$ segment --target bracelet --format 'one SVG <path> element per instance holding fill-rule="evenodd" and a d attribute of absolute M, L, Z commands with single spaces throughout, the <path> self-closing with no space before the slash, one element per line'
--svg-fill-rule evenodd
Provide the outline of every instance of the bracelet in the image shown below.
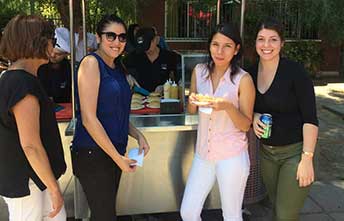
<path fill-rule="evenodd" d="M 302 154 L 307 155 L 305 156 L 313 157 L 314 155 L 314 153 L 313 152 L 303 151 L 302 150 Z"/>

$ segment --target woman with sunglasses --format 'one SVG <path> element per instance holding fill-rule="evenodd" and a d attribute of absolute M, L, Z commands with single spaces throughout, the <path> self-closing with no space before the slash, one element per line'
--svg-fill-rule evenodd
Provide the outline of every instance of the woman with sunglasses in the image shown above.
<path fill-rule="evenodd" d="M 6 58 L 12 62 L 7 71 L 2 74 L 0 78 L 0 191 L 9 208 L 9 221 L 38 220 L 66 221 L 66 214 L 63 204 L 63 198 L 57 180 L 66 171 L 62 145 L 54 111 L 54 105 L 45 92 L 37 76 L 37 71 L 40 65 L 47 63 L 55 43 L 53 25 L 37 16 L 19 15 L 11 19 L 5 28 L 0 46 L 0 56 Z"/>
<path fill-rule="evenodd" d="M 77 73 L 76 100 L 77 107 L 76 116 L 77 120 L 72 147 L 73 171 L 78 178 L 84 190 L 91 212 L 91 221 L 111 221 L 116 220 L 116 200 L 117 192 L 122 171 L 127 172 L 135 172 L 135 161 L 129 159 L 124 156 L 126 149 L 128 138 L 128 134 L 137 139 L 139 145 L 140 151 L 146 155 L 149 150 L 149 146 L 145 138 L 129 121 L 131 93 L 128 82 L 126 80 L 126 75 L 119 59 L 126 45 L 126 27 L 122 19 L 114 15 L 105 15 L 98 24 L 97 29 L 97 40 L 99 47 L 95 52 L 85 57 L 81 62 Z"/>

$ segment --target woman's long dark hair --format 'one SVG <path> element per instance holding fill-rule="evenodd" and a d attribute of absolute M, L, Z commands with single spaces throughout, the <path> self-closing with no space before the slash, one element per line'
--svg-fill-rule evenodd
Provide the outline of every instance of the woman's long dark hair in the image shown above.
<path fill-rule="evenodd" d="M 240 45 L 239 51 L 238 52 L 232 59 L 230 63 L 231 69 L 230 77 L 233 82 L 233 77 L 238 73 L 239 67 L 239 62 L 241 58 L 243 51 L 242 41 L 240 35 L 239 31 L 237 27 L 231 23 L 222 23 L 218 25 L 217 25 L 215 29 L 210 36 L 208 40 L 208 51 L 207 68 L 209 72 L 209 76 L 214 70 L 215 65 L 210 52 L 210 46 L 212 41 L 215 34 L 220 33 L 233 40 L 236 46 Z"/>

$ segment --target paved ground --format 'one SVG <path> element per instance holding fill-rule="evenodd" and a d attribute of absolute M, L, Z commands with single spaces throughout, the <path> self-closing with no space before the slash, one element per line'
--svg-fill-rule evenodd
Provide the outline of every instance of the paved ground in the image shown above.
<path fill-rule="evenodd" d="M 316 86 L 315 89 L 317 97 L 317 106 L 320 123 L 320 129 L 317 150 L 315 158 L 317 182 L 312 187 L 311 192 L 301 213 L 301 221 L 344 221 L 344 215 L 344 142 L 344 83 L 338 83 L 322 86 Z M 156 214 L 132 216 L 121 216 L 118 221 L 175 221 L 180 220 L 179 213 L 166 213 L 164 214 Z M 266 201 L 264 201 L 258 204 L 252 205 L 248 208 L 251 213 L 251 221 L 267 221 L 271 220 L 271 212 Z M 73 201 L 72 184 L 73 180 L 70 177 L 70 171 L 68 171 L 62 182 L 62 189 L 64 190 L 65 202 L 69 216 L 73 215 Z M 208 211 L 204 211 L 202 215 L 204 221 L 222 221 L 221 210 L 212 210 Z M 0 197 L 0 221 L 8 221 L 8 216 L 7 207 Z M 70 154 L 67 148 L 65 154 Z M 60 131 L 64 131 L 63 127 Z M 70 221 L 75 220 L 70 218 Z"/>

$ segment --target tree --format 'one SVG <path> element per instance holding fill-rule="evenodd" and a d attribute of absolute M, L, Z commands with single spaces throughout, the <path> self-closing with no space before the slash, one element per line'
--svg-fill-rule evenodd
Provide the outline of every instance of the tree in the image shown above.
<path fill-rule="evenodd" d="M 39 14 L 50 19 L 60 19 L 63 26 L 69 27 L 69 0 L 32 0 L 28 1 L 20 0 L 0 0 L 0 5 L 5 7 L 0 7 L 0 28 L 5 26 L 9 19 L 15 15 L 20 13 L 33 14 Z M 85 0 L 86 4 L 86 11 L 87 29 L 94 32 L 97 23 L 103 14 L 116 14 L 129 24 L 130 23 L 136 22 L 136 16 L 137 12 L 136 9 L 138 2 L 141 5 L 149 5 L 152 0 Z M 77 27 L 81 22 L 81 0 L 73 0 L 74 7 L 73 9 L 74 19 L 74 26 Z"/>
<path fill-rule="evenodd" d="M 26 1 L 22 1 L 4 0 L 0 0 L 0 6 L 1 4 L 0 11 L 0 30 L 4 28 L 10 19 L 16 15 L 22 12 L 27 13 L 29 13 L 28 9 L 30 5 L 28 4 L 31 2 Z"/>
<path fill-rule="evenodd" d="M 320 34 L 322 38 L 327 42 L 333 45 L 340 46 L 341 50 L 341 70 L 340 70 L 342 77 L 344 74 L 344 18 L 344 0 L 316 0 L 322 3 L 322 7 L 320 21 Z"/>

